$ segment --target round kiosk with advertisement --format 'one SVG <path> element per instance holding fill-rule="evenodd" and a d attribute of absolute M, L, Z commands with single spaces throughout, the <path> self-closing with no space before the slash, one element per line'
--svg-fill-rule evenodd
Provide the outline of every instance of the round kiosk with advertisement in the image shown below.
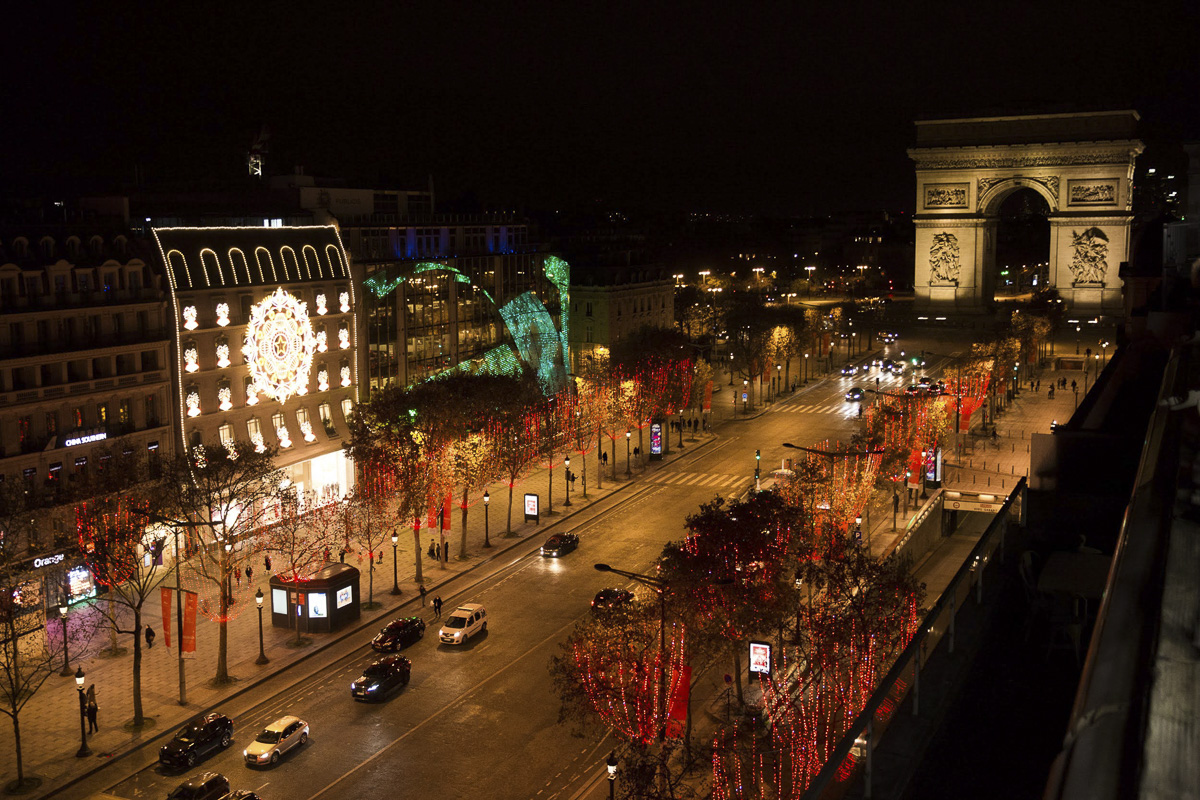
<path fill-rule="evenodd" d="M 318 572 L 292 580 L 279 575 L 272 575 L 270 582 L 272 627 L 294 629 L 298 623 L 300 631 L 307 633 L 327 633 L 335 631 L 360 619 L 360 571 L 350 565 L 335 562 L 325 564 Z"/>

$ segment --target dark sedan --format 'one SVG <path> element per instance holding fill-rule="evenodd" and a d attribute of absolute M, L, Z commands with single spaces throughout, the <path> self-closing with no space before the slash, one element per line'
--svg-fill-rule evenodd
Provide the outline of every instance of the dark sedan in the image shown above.
<path fill-rule="evenodd" d="M 569 533 L 560 533 L 552 536 L 547 540 L 541 548 L 541 555 L 549 557 L 559 557 L 574 550 L 578 545 L 579 539 L 577 535 Z"/>
<path fill-rule="evenodd" d="M 196 765 L 197 761 L 218 749 L 226 747 L 230 744 L 233 732 L 233 722 L 223 714 L 213 712 L 194 719 L 188 723 L 176 733 L 173 739 L 160 748 L 159 759 L 161 763 L 174 767 L 190 767 Z"/>
<path fill-rule="evenodd" d="M 356 699 L 372 700 L 381 699 L 394 689 L 407 685 L 411 674 L 411 661 L 399 655 L 386 657 L 374 662 L 364 670 L 362 675 L 351 684 L 351 695 Z"/>
<path fill-rule="evenodd" d="M 591 605 L 593 611 L 599 611 L 617 608 L 633 599 L 633 593 L 627 590 L 615 588 L 605 588 L 596 594 Z"/>
<path fill-rule="evenodd" d="M 394 620 L 386 625 L 377 636 L 373 638 L 371 645 L 377 652 L 394 652 L 423 638 L 426 626 L 425 622 L 417 617 L 408 617 Z"/>
<path fill-rule="evenodd" d="M 845 396 L 846 401 L 854 402 L 858 402 L 862 401 L 864 394 L 863 390 L 857 387 L 853 387 L 847 392 Z"/>

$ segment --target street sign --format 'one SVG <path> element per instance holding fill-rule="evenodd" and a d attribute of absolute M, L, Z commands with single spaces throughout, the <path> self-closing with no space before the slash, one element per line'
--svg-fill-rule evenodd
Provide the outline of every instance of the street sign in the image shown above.
<path fill-rule="evenodd" d="M 748 394 L 747 392 L 743 392 L 742 394 L 742 398 L 743 402 L 747 402 L 748 398 Z"/>

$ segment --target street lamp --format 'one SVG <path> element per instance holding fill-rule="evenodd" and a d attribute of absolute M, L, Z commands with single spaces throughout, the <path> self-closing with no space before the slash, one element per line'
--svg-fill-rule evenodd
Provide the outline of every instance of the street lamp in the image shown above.
<path fill-rule="evenodd" d="M 812 285 L 813 273 L 816 268 L 814 265 L 808 265 L 803 268 L 808 272 L 808 279 L 807 283 L 808 289 L 808 294 L 811 298 L 813 292 L 812 291 Z"/>
<path fill-rule="evenodd" d="M 684 410 L 680 408 L 679 413 L 678 427 L 679 431 L 679 446 L 680 450 L 684 449 L 683 434 L 684 414 Z"/>
<path fill-rule="evenodd" d="M 64 663 L 60 675 L 67 677 L 72 674 L 69 668 L 68 637 L 68 626 L 67 621 L 68 605 L 65 599 L 58 607 L 61 622 L 64 648 Z"/>
<path fill-rule="evenodd" d="M 615 755 L 615 751 L 610 751 L 610 754 L 606 760 L 607 775 L 609 783 L 609 792 L 610 800 L 614 800 L 615 794 L 615 783 L 618 764 L 618 761 Z"/>
<path fill-rule="evenodd" d="M 804 356 L 804 383 L 807 384 L 808 380 L 808 373 L 809 369 L 808 365 L 809 353 L 805 351 Z"/>
<path fill-rule="evenodd" d="M 862 544 L 862 531 L 861 527 L 863 519 L 861 514 L 856 516 L 855 521 L 856 528 L 855 529 L 855 533 L 856 545 L 861 546 Z"/>
<path fill-rule="evenodd" d="M 76 754 L 77 759 L 91 755 L 91 751 L 87 745 L 85 724 L 86 710 L 86 703 L 83 685 L 85 680 L 85 674 L 81 665 L 75 673 L 75 680 L 77 687 L 79 702 L 81 734 L 81 745 Z"/>
<path fill-rule="evenodd" d="M 730 363 L 729 367 L 730 371 L 730 383 L 729 385 L 733 386 L 733 363 L 735 358 L 734 353 L 731 352 L 729 355 L 730 357 Z"/>
<path fill-rule="evenodd" d="M 397 563 L 397 558 L 398 534 L 394 529 L 391 535 L 391 540 L 393 548 L 393 588 L 390 593 L 393 595 L 400 595 L 401 591 L 398 586 Z"/>
<path fill-rule="evenodd" d="M 627 461 L 626 476 L 629 477 L 632 475 L 630 464 L 630 457 L 631 431 L 627 430 L 626 434 L 627 452 Z"/>
<path fill-rule="evenodd" d="M 776 387 L 775 391 L 777 399 L 782 393 L 783 388 L 782 385 L 782 364 L 776 364 L 776 368 L 777 372 L 776 377 Z"/>
<path fill-rule="evenodd" d="M 748 379 L 743 379 L 743 410 L 744 414 L 748 414 Z"/>
<path fill-rule="evenodd" d="M 567 455 L 564 459 L 564 475 L 565 497 L 563 504 L 564 507 L 568 507 L 572 505 L 570 494 L 571 487 L 570 482 L 570 473 L 569 469 L 570 465 L 570 457 Z"/>
<path fill-rule="evenodd" d="M 486 489 L 483 496 L 483 500 L 485 511 L 485 548 L 490 548 L 489 529 L 489 508 L 490 496 Z"/>
<path fill-rule="evenodd" d="M 262 616 L 264 596 L 260 586 L 256 592 L 255 597 L 258 613 L 259 640 L 260 646 L 260 653 L 255 663 L 259 665 L 263 665 L 269 663 L 269 659 L 265 654 L 263 638 L 263 621 Z M 395 534 L 392 539 L 395 540 Z"/>
<path fill-rule="evenodd" d="M 224 550 L 226 554 L 225 564 L 226 572 L 227 606 L 233 604 L 232 573 L 230 566 L 230 556 L 232 549 L 232 544 L 227 538 L 224 545 Z"/>

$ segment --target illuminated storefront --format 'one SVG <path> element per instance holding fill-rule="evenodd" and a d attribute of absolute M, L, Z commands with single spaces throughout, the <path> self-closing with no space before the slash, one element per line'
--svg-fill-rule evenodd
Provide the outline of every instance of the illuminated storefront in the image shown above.
<path fill-rule="evenodd" d="M 353 468 L 340 447 L 358 396 L 358 329 L 355 286 L 337 229 L 331 226 L 265 228 L 157 228 L 153 230 L 169 280 L 175 339 L 173 371 L 181 443 L 184 448 L 241 442 L 257 448 L 278 447 L 278 463 L 300 493 L 312 492 L 322 499 L 340 498 L 353 487 Z"/>

